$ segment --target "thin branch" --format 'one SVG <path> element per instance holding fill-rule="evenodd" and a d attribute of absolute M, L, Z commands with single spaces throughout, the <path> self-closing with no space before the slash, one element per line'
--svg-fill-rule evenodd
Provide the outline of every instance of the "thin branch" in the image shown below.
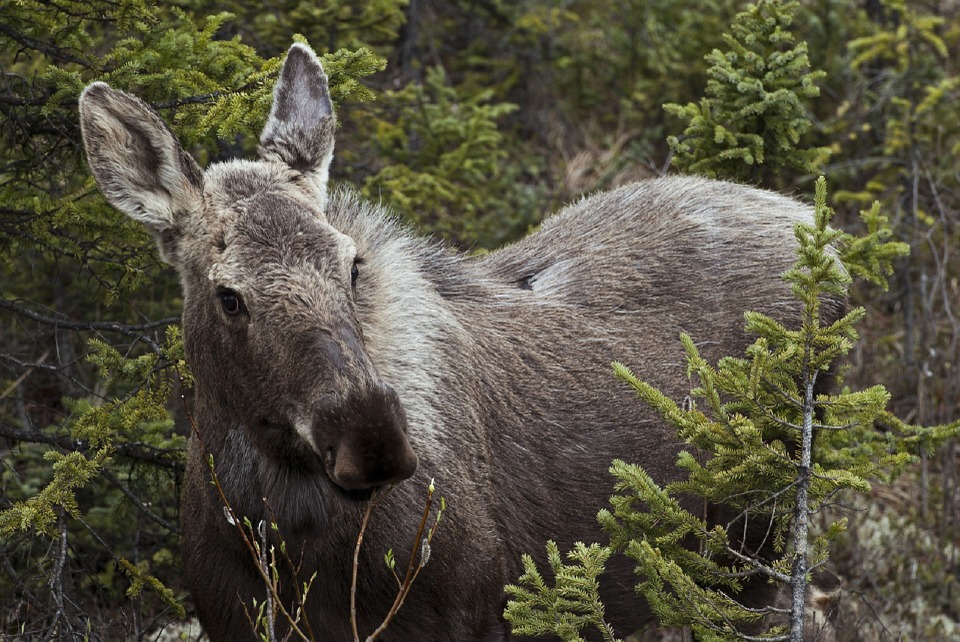
<path fill-rule="evenodd" d="M 62 622 L 64 627 L 69 630 L 72 638 L 73 634 L 72 626 L 64 605 L 63 570 L 66 563 L 68 544 L 67 528 L 64 508 L 58 508 L 57 524 L 59 537 L 56 543 L 57 551 L 54 561 L 54 566 L 48 584 L 56 606 L 56 610 L 53 621 L 45 639 L 51 639 L 58 631 L 58 623 Z"/>
<path fill-rule="evenodd" d="M 304 557 L 304 547 L 300 547 L 300 559 L 296 567 L 287 551 L 283 550 L 283 556 L 290 574 L 293 579 L 292 584 L 295 594 L 295 600 L 294 604 L 305 606 L 307 602 L 308 593 L 316 576 L 316 571 L 308 581 L 303 584 L 304 588 L 301 592 L 301 584 L 298 580 L 303 565 Z M 277 518 L 267 498 L 263 496 L 262 501 L 269 515 L 270 523 L 276 526 L 278 522 Z M 309 619 L 303 610 L 298 613 L 304 613 L 303 622 L 309 640 L 316 640 Z M 274 568 L 276 569 L 276 559 L 274 554 L 273 559 Z M 278 538 L 280 535 L 278 528 Z"/>
<path fill-rule="evenodd" d="M 376 502 L 376 498 L 378 491 L 374 490 L 374 495 L 368 502 L 361 524 L 356 543 L 353 558 L 352 573 L 350 593 L 350 621 L 354 642 L 359 642 L 359 636 L 356 613 L 356 595 L 360 550 L 369 520 L 371 514 Z"/>
<path fill-rule="evenodd" d="M 759 573 L 788 585 L 791 580 L 791 576 L 779 572 L 772 568 L 765 565 L 757 559 L 743 554 L 727 545 L 726 550 L 741 561 L 753 567 Z"/>
<path fill-rule="evenodd" d="M 132 336 L 142 340 L 149 344 L 155 351 L 160 352 L 159 346 L 151 339 L 143 334 L 143 332 L 176 323 L 180 321 L 180 317 L 170 317 L 141 324 L 128 325 L 116 322 L 85 322 L 53 317 L 40 314 L 18 304 L 11 300 L 0 298 L 0 307 L 11 311 L 19 315 L 53 327 L 81 331 L 99 331 L 114 332 L 128 336 Z"/>
<path fill-rule="evenodd" d="M 161 103 L 151 103 L 151 107 L 157 110 L 169 109 L 191 104 L 207 104 L 224 96 L 242 93 L 259 84 L 260 80 L 247 83 L 235 89 L 224 91 L 216 91 L 177 99 Z"/>
<path fill-rule="evenodd" d="M 259 552 L 260 554 L 258 561 L 264 573 L 268 574 L 271 567 L 268 561 L 267 553 L 269 545 L 267 537 L 266 526 L 265 520 L 261 519 L 257 525 L 257 534 L 260 540 Z M 266 605 L 265 609 L 267 620 L 267 629 L 268 639 L 272 641 L 276 639 L 276 631 L 275 627 L 276 617 L 276 613 L 274 605 L 274 591 L 268 590 L 266 594 Z M 276 571 L 275 558 L 272 568 Z"/>
<path fill-rule="evenodd" d="M 81 58 L 69 52 L 65 49 L 56 47 L 41 40 L 33 38 L 13 29 L 6 21 L 0 21 L 0 34 L 4 34 L 16 42 L 27 48 L 43 53 L 58 61 L 63 61 L 72 62 L 87 67 L 92 67 L 91 61 L 88 59 Z"/>
<path fill-rule="evenodd" d="M 0 395 L 0 400 L 5 398 L 31 375 L 32 373 L 37 367 L 42 366 L 50 354 L 51 350 L 48 348 L 41 356 L 38 361 L 25 369 L 23 373 L 4 390 Z"/>
<path fill-rule="evenodd" d="M 105 478 L 131 500 L 144 515 L 154 522 L 173 534 L 180 535 L 180 529 L 174 524 L 167 521 L 152 511 L 140 500 L 138 496 L 123 483 L 105 468 L 100 472 Z"/>
<path fill-rule="evenodd" d="M 721 617 L 726 628 L 714 622 L 710 616 L 703 613 L 705 604 L 695 600 L 694 595 L 683 595 L 677 594 L 678 599 L 685 603 L 695 615 L 701 625 L 710 630 L 722 633 L 734 632 L 738 639 L 750 642 L 772 641 L 777 642 L 786 642 L 789 636 L 769 637 L 751 636 L 740 631 L 729 618 L 724 615 L 722 607 L 712 600 L 709 604 Z M 772 612 L 777 612 L 773 607 L 764 607 L 756 609 L 738 604 L 738 607 L 747 612 L 763 615 Z M 728 600 L 735 601 L 720 590 L 716 592 Z"/>
<path fill-rule="evenodd" d="M 233 92 L 215 91 L 209 93 L 186 97 L 161 103 L 152 103 L 151 105 L 154 109 L 158 110 L 174 108 L 190 104 L 206 104 L 212 102 L 216 99 Z"/>
<path fill-rule="evenodd" d="M 43 356 L 38 362 L 25 362 L 15 358 L 7 354 L 0 354 L 0 361 L 6 362 L 23 371 L 27 374 L 33 370 L 41 370 L 49 372 L 68 381 L 87 394 L 91 396 L 95 396 L 106 401 L 106 396 L 97 392 L 84 382 L 67 372 L 66 369 L 77 364 L 76 360 L 58 365 L 46 364 Z M 19 385 L 24 377 L 22 377 L 15 382 Z"/>
<path fill-rule="evenodd" d="M 390 610 L 378 628 L 366 638 L 366 642 L 372 642 L 384 631 L 402 606 L 413 584 L 420 572 L 425 566 L 429 555 L 430 543 L 439 526 L 439 511 L 435 520 L 434 526 L 424 539 L 423 533 L 432 505 L 435 491 L 433 481 L 431 480 L 420 525 L 413 543 L 406 575 L 402 586 Z M 420 555 L 419 563 L 415 565 L 417 559 L 418 547 Z M 440 513 L 443 509 L 441 498 L 441 504 Z"/>

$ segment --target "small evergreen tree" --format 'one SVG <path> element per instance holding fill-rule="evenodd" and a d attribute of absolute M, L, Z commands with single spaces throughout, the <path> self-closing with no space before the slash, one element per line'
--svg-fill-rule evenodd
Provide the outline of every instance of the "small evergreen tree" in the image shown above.
<path fill-rule="evenodd" d="M 820 310 L 826 300 L 844 297 L 851 278 L 832 248 L 850 263 L 851 271 L 883 285 L 894 258 L 905 252 L 904 244 L 886 241 L 890 233 L 875 208 L 865 215 L 871 233 L 859 239 L 828 227 L 831 211 L 825 206 L 825 180 L 817 182 L 814 226 L 797 225 L 798 262 L 783 276 L 802 305 L 802 316 L 793 330 L 760 313 L 746 313 L 746 330 L 758 336 L 743 358 L 727 357 L 713 367 L 701 358 L 690 336 L 682 335 L 689 373 L 695 384 L 684 408 L 635 376 L 623 364 L 614 364 L 614 371 L 673 426 L 690 449 L 680 453 L 677 464 L 687 478 L 660 488 L 641 467 L 616 460 L 610 470 L 617 480 L 610 507 L 597 516 L 610 541 L 609 546 L 579 546 L 568 556 L 576 563 L 564 567 L 555 546 L 547 545 L 556 587 L 549 588 L 528 556 L 518 585 L 506 587 L 511 598 L 504 614 L 518 633 L 551 633 L 567 640 L 580 640 L 580 630 L 593 625 L 609 640 L 614 639 L 597 598 L 597 580 L 610 554 L 623 554 L 634 560 L 640 580 L 637 588 L 664 625 L 689 626 L 703 639 L 734 639 L 742 634 L 742 626 L 779 613 L 774 605 L 746 606 L 736 599 L 744 581 L 769 581 L 787 585 L 792 595 L 788 623 L 751 637 L 798 641 L 802 639 L 805 595 L 810 573 L 825 562 L 827 539 L 843 529 L 843 520 L 830 525 L 826 533 L 813 534 L 809 521 L 843 489 L 869 490 L 869 479 L 887 471 L 896 471 L 909 460 L 908 448 L 918 437 L 942 439 L 958 430 L 956 425 L 928 431 L 907 428 L 884 410 L 890 396 L 881 385 L 857 392 L 815 396 L 816 381 L 828 375 L 833 363 L 851 349 L 863 308 L 854 309 L 833 324 L 822 324 Z M 779 559 L 767 560 L 741 540 L 742 519 L 767 524 Z M 714 524 L 681 508 L 680 495 L 731 508 L 736 518 L 730 524 Z M 875 420 L 898 429 L 883 433 L 873 430 Z"/>
<path fill-rule="evenodd" d="M 806 42 L 795 44 L 789 28 L 798 3 L 792 0 L 759 0 L 737 16 L 731 26 L 731 33 L 723 36 L 727 51 L 715 49 L 705 57 L 709 64 L 706 96 L 697 103 L 663 105 L 666 110 L 687 124 L 682 137 L 670 136 L 667 143 L 675 154 L 674 163 L 683 171 L 742 182 L 766 183 L 786 169 L 813 172 L 827 156 L 828 148 L 803 148 L 798 146 L 801 137 L 811 126 L 803 101 L 820 95 L 816 82 L 823 77 L 823 72 L 810 71 Z"/>

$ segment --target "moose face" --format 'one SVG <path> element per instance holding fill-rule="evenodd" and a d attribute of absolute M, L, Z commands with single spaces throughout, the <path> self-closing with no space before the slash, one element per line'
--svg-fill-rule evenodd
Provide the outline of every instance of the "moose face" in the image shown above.
<path fill-rule="evenodd" d="M 356 302 L 357 289 L 363 287 L 363 259 L 352 240 L 329 225 L 324 214 L 327 173 L 333 150 L 334 117 L 325 74 L 311 50 L 297 45 L 290 50 L 275 91 L 273 108 L 262 135 L 259 162 L 235 161 L 212 166 L 203 174 L 156 114 L 139 100 L 100 83 L 89 86 L 81 98 L 81 121 L 90 167 L 111 204 L 145 225 L 154 234 L 164 258 L 178 269 L 185 293 L 183 322 L 189 361 L 197 382 L 197 393 L 244 430 L 257 450 L 285 465 L 323 469 L 333 483 L 346 490 L 365 489 L 408 478 L 418 463 L 407 439 L 405 414 L 396 392 L 380 379 L 366 352 Z"/>
<path fill-rule="evenodd" d="M 184 321 L 189 354 L 199 384 L 218 396 L 217 406 L 232 408 L 258 448 L 280 460 L 310 462 L 317 453 L 330 479 L 345 489 L 367 488 L 411 475 L 417 462 L 405 437 L 406 419 L 395 391 L 380 381 L 367 355 L 355 300 L 357 289 L 364 287 L 363 262 L 352 240 L 327 224 L 291 171 L 287 182 L 261 190 L 264 169 L 259 163 L 217 168 L 215 179 L 207 182 L 208 193 L 218 194 L 204 218 L 220 223 L 198 247 L 183 255 L 187 288 Z"/>

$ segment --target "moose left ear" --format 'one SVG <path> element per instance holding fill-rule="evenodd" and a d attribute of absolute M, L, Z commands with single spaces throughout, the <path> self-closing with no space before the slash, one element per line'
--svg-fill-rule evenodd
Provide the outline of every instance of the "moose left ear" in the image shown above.
<path fill-rule="evenodd" d="M 197 164 L 183 149 L 173 134 L 157 114 L 147 105 L 135 97 L 113 89 L 101 82 L 94 82 L 81 93 L 79 104 L 81 131 L 89 165 L 103 194 L 112 205 L 133 219 L 145 225 L 155 238 L 164 260 L 173 265 L 179 264 L 178 250 L 186 221 L 198 214 L 203 204 L 203 175 Z"/>
<path fill-rule="evenodd" d="M 315 53 L 307 46 L 297 43 L 291 47 L 284 62 L 274 90 L 274 99 L 270 114 L 260 138 L 259 154 L 263 159 L 280 161 L 310 176 L 321 200 L 321 206 L 325 204 L 329 167 L 333 155 L 334 143 L 335 118 L 326 75 Z"/>

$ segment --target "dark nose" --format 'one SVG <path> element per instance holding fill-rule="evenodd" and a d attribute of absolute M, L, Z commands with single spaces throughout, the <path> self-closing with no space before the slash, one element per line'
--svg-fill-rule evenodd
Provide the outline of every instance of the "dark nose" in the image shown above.
<path fill-rule="evenodd" d="M 418 462 L 407 438 L 406 416 L 398 396 L 392 388 L 383 384 L 375 384 L 368 390 L 351 394 L 323 404 L 318 424 L 315 428 L 319 433 L 318 443 L 326 444 L 325 460 L 327 473 L 334 483 L 347 490 L 367 489 L 407 479 L 415 472 Z"/>

